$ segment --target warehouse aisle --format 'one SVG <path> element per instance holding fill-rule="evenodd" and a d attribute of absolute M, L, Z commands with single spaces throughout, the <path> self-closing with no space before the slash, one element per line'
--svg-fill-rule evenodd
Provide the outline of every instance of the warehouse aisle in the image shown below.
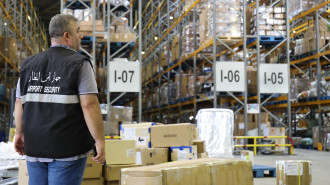
<path fill-rule="evenodd" d="M 276 163 L 276 160 L 308 160 L 312 162 L 312 185 L 325 185 L 329 184 L 330 159 L 330 155 L 329 152 L 322 152 L 314 150 L 296 149 L 294 150 L 295 154 L 293 155 L 271 155 L 269 156 L 265 155 L 261 155 L 255 156 L 255 164 L 264 165 L 275 167 Z M 275 185 L 276 183 L 276 178 L 254 178 L 254 185 Z M 239 158 L 239 156 L 235 156 L 235 158 Z"/>

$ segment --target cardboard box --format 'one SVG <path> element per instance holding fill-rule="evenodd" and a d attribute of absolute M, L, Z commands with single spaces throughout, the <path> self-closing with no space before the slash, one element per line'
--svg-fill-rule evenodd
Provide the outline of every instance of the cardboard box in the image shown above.
<path fill-rule="evenodd" d="M 119 181 L 120 179 L 120 173 L 121 169 L 125 168 L 138 167 L 141 165 L 134 164 L 130 164 L 128 165 L 108 165 L 104 166 L 104 176 L 106 181 Z"/>
<path fill-rule="evenodd" d="M 287 134 L 283 131 L 285 131 L 285 127 L 271 127 L 269 128 L 265 128 L 264 131 L 264 136 L 284 136 Z M 277 138 L 275 139 L 268 139 L 271 140 L 275 140 L 275 144 L 284 144 L 286 143 L 286 139 L 284 138 Z M 274 147 L 274 150 L 277 151 L 285 151 L 285 146 L 277 146 L 279 147 Z"/>
<path fill-rule="evenodd" d="M 253 185 L 253 175 L 251 162 L 243 161 L 232 159 L 210 159 L 207 158 L 203 159 L 199 159 L 173 162 L 143 167 L 131 168 L 122 169 L 121 184 L 148 185 L 156 185 L 204 185 L 210 184 L 225 185 Z"/>
<path fill-rule="evenodd" d="M 150 127 L 133 127 L 130 125 L 139 125 L 137 124 L 124 124 L 126 125 L 122 125 L 121 128 L 120 135 L 121 139 L 126 140 L 135 140 L 136 142 L 136 147 L 139 148 L 149 148 L 151 144 L 150 143 Z"/>
<path fill-rule="evenodd" d="M 276 177 L 277 175 L 276 179 L 277 185 L 311 185 L 312 178 L 311 171 L 311 162 L 309 161 L 276 161 Z"/>
<path fill-rule="evenodd" d="M 120 185 L 120 181 L 119 180 L 117 181 L 107 181 L 106 180 L 105 185 Z"/>
<path fill-rule="evenodd" d="M 195 140 L 192 142 L 194 143 L 192 144 L 197 146 L 197 153 L 204 153 L 205 151 L 205 141 L 199 140 Z"/>
<path fill-rule="evenodd" d="M 179 146 L 191 146 L 195 138 L 196 132 L 196 126 L 189 123 L 184 123 L 182 124 L 161 125 L 151 127 L 151 147 L 153 148 Z"/>
<path fill-rule="evenodd" d="M 171 152 L 171 161 L 175 161 L 188 160 L 196 159 L 198 158 L 197 153 L 197 146 L 193 145 L 194 146 L 188 146 L 172 147 L 170 148 Z"/>
<path fill-rule="evenodd" d="M 247 150 L 243 150 L 239 153 L 241 153 L 241 160 L 251 161 L 252 163 L 252 167 L 254 164 L 254 153 L 251 151 Z"/>
<path fill-rule="evenodd" d="M 93 30 L 93 21 L 82 21 L 79 23 L 80 29 L 80 31 L 85 32 L 92 32 Z M 104 28 L 103 21 L 101 20 L 96 20 L 95 23 L 95 30 L 98 32 L 104 32 Z"/>
<path fill-rule="evenodd" d="M 13 64 L 17 64 L 17 43 L 16 39 L 12 38 L 7 38 L 7 47 L 6 48 L 5 42 L 6 38 L 0 35 L 0 52 L 8 58 Z M 7 56 L 6 54 L 6 50 L 7 48 Z"/>
<path fill-rule="evenodd" d="M 169 161 L 169 152 L 168 148 L 140 148 L 142 149 L 137 149 L 137 162 L 135 163 L 145 166 L 158 164 L 165 163 Z"/>
<path fill-rule="evenodd" d="M 248 92 L 251 93 L 257 93 L 257 69 L 255 67 L 249 66 L 247 68 L 247 76 Z"/>
<path fill-rule="evenodd" d="M 120 125 L 128 122 L 130 123 L 132 119 L 132 115 L 133 109 L 132 107 L 116 106 L 110 109 L 110 136 L 119 136 L 120 134 Z M 103 128 L 106 129 L 106 126 Z"/>
<path fill-rule="evenodd" d="M 105 143 L 105 151 L 106 161 L 107 165 L 118 164 L 135 164 L 136 160 L 136 141 L 134 140 L 106 140 Z"/>
<path fill-rule="evenodd" d="M 83 179 L 82 183 L 80 184 L 83 185 L 104 185 L 104 178 L 99 178 L 97 179 Z"/>
<path fill-rule="evenodd" d="M 90 157 L 87 157 L 87 160 L 84 173 L 83 178 L 84 179 L 97 179 L 102 177 L 102 165 L 99 164 L 92 160 L 92 156 L 88 156 Z"/>
<path fill-rule="evenodd" d="M 29 179 L 29 177 L 27 169 L 27 165 L 25 160 L 20 160 L 19 163 L 18 179 L 18 184 L 21 185 L 28 185 Z"/>

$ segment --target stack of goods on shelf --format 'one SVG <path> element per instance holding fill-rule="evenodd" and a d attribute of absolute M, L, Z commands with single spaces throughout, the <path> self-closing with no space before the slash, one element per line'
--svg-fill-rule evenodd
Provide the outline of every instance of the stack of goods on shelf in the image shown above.
<path fill-rule="evenodd" d="M 112 24 L 114 30 L 115 30 L 113 34 L 111 30 L 110 31 L 110 37 L 110 41 L 113 42 L 128 42 L 135 41 L 136 37 L 135 33 L 132 33 L 129 28 L 128 23 L 128 19 L 125 17 L 119 17 L 117 20 L 114 16 L 113 18 L 112 16 L 110 24 Z"/>
<path fill-rule="evenodd" d="M 244 114 L 239 113 L 235 115 L 234 120 L 235 125 L 234 130 L 234 135 L 237 136 L 244 136 Z M 258 130 L 258 114 L 247 114 L 247 129 L 249 133 L 249 130 L 251 134 L 254 133 L 258 133 L 257 128 Z M 268 113 L 263 112 L 259 113 L 261 114 L 260 128 L 262 132 L 267 128 L 270 128 L 270 122 L 268 121 L 268 117 L 269 117 Z"/>
<path fill-rule="evenodd" d="M 240 16 L 240 12 L 241 1 L 237 0 L 231 1 L 233 0 L 218 0 L 214 3 L 216 3 L 216 22 L 214 25 L 213 16 L 213 10 L 212 8 L 214 4 L 210 3 L 206 6 L 205 6 L 200 15 L 200 25 L 201 45 L 205 44 L 208 41 L 213 38 L 213 26 L 216 25 L 216 35 L 221 37 L 225 37 L 229 39 L 229 37 L 242 37 L 241 24 L 242 24 Z"/>
<path fill-rule="evenodd" d="M 314 27 L 309 27 L 305 33 L 304 38 L 300 39 L 297 39 L 296 42 L 295 52 L 294 52 L 296 56 L 299 55 L 309 54 L 311 52 L 316 53 L 316 28 Z M 321 51 L 329 50 L 329 47 L 323 48 L 323 47 L 329 43 L 330 39 L 329 25 L 325 22 L 325 21 L 321 20 L 319 22 L 319 47 Z"/>
<path fill-rule="evenodd" d="M 245 185 L 252 185 L 253 183 L 252 167 L 251 162 L 244 161 L 232 159 L 227 159 L 222 158 L 218 159 L 197 159 L 189 161 L 178 161 L 174 162 L 144 167 L 131 168 L 123 169 L 122 171 L 121 180 L 122 184 L 135 185 L 142 185 L 151 184 L 164 185 L 195 184 L 232 185 L 236 184 Z"/>
<path fill-rule="evenodd" d="M 276 161 L 276 167 L 277 165 L 276 172 L 276 177 L 277 185 L 311 185 L 312 178 L 311 167 L 311 162 L 309 161 L 299 161 L 293 160 L 291 161 Z"/>
<path fill-rule="evenodd" d="M 161 87 L 161 94 L 160 92 L 161 98 L 161 105 L 163 105 L 174 104 L 176 100 L 177 87 L 176 83 L 172 82 L 170 83 L 164 83 Z"/>
<path fill-rule="evenodd" d="M 168 50 L 168 46 L 166 45 L 164 46 L 164 50 L 162 53 L 161 51 L 160 60 L 159 59 L 161 67 L 163 67 L 168 66 L 171 61 L 172 57 L 172 52 Z M 159 70 L 158 72 L 160 72 Z"/>
<path fill-rule="evenodd" d="M 294 0 L 296 1 L 291 1 L 289 5 L 290 7 L 289 15 L 290 19 L 291 19 L 300 14 L 310 9 L 315 6 L 315 1 L 313 0 Z M 320 0 L 319 3 L 322 1 L 324 2 L 324 0 Z"/>
<path fill-rule="evenodd" d="M 266 55 L 265 62 L 266 63 L 279 63 L 283 62 L 281 60 L 281 56 L 286 56 L 286 48 L 284 47 L 279 47 L 277 48 L 267 56 Z M 263 56 L 263 55 L 264 54 L 260 55 Z"/>
<path fill-rule="evenodd" d="M 196 32 L 194 32 L 194 24 L 193 22 L 189 22 L 188 24 L 183 27 L 182 34 L 182 56 L 184 57 L 195 51 L 194 44 L 194 33 L 196 36 L 196 49 L 199 47 L 200 41 L 198 25 L 196 23 Z"/>
<path fill-rule="evenodd" d="M 313 147 L 314 149 L 318 149 L 319 137 L 320 130 L 318 126 L 317 127 L 313 127 Z M 324 144 L 324 139 L 326 138 L 325 134 L 327 134 L 321 130 L 321 135 L 322 133 L 321 138 L 322 138 L 321 143 L 322 147 Z"/>
<path fill-rule="evenodd" d="M 92 20 L 92 10 L 88 8 L 84 9 L 74 9 L 76 10 L 66 8 L 63 10 L 63 14 L 73 15 L 75 17 L 79 20 L 82 21 L 88 21 Z"/>
<path fill-rule="evenodd" d="M 171 48 L 171 62 L 180 58 L 179 47 L 179 37 L 176 35 L 175 35 L 172 41 Z"/>
<path fill-rule="evenodd" d="M 311 88 L 310 87 L 311 80 L 307 79 L 297 78 L 293 78 L 292 80 L 291 78 L 290 88 L 291 96 L 291 100 L 295 101 L 296 100 L 298 99 L 299 94 L 300 94 L 305 91 L 307 91 Z"/>
<path fill-rule="evenodd" d="M 81 21 L 80 24 L 80 32 L 85 36 L 93 36 L 93 21 Z M 95 23 L 95 31 L 98 32 L 104 32 L 104 28 L 103 21 L 101 20 L 96 20 Z M 102 38 L 105 36 L 102 34 L 96 34 L 95 33 L 96 37 Z"/>
<path fill-rule="evenodd" d="M 160 97 L 161 99 L 160 94 L 160 90 L 157 86 L 157 88 L 155 88 L 154 93 L 152 95 L 152 108 L 156 108 L 159 107 L 161 102 L 159 101 L 161 101 Z"/>
<path fill-rule="evenodd" d="M 189 78 L 192 76 L 189 74 L 181 74 L 181 82 L 180 79 L 180 74 L 177 74 L 175 77 L 175 82 L 177 86 L 176 89 L 176 99 L 187 98 L 188 96 L 188 92 Z M 181 91 L 181 96 L 180 94 Z"/>
<path fill-rule="evenodd" d="M 12 38 L 8 38 L 2 37 L 4 36 L 0 35 L 0 50 L 1 54 L 7 57 L 10 61 L 11 62 L 15 65 L 17 64 L 17 43 L 16 39 Z M 6 45 L 6 39 L 7 39 L 7 48 Z M 17 65 L 20 66 L 20 64 Z"/>
<path fill-rule="evenodd" d="M 258 13 L 260 14 L 259 27 L 259 35 L 266 36 L 285 36 L 286 34 L 285 29 L 286 31 L 285 20 L 285 8 L 283 7 L 271 7 L 261 6 Z M 251 34 L 256 34 L 257 28 L 256 13 L 257 15 L 256 9 L 255 9 L 251 18 L 251 25 L 250 23 L 251 29 Z"/>
<path fill-rule="evenodd" d="M 246 71 L 247 75 L 247 82 L 248 86 L 247 87 L 248 93 L 257 93 L 257 68 L 253 66 L 248 66 Z"/>
<path fill-rule="evenodd" d="M 319 80 L 315 79 L 317 80 L 312 81 L 308 84 L 307 89 L 299 92 L 298 91 L 297 98 L 298 99 L 313 97 L 317 97 L 317 81 Z M 326 96 L 330 96 L 330 89 L 329 91 L 330 84 L 323 78 L 321 79 L 320 80 L 320 97 Z"/>
<path fill-rule="evenodd" d="M 120 125 L 130 123 L 132 119 L 133 109 L 132 107 L 117 106 L 113 106 L 115 107 L 110 108 L 110 121 L 109 119 L 110 125 L 110 136 L 119 136 L 120 132 Z M 104 126 L 105 132 L 106 134 L 106 125 L 107 123 L 108 122 L 104 121 Z"/>

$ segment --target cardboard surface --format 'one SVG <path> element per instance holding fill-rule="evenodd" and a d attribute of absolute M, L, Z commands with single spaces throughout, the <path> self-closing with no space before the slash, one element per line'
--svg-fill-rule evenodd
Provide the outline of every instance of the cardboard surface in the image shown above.
<path fill-rule="evenodd" d="M 104 185 L 104 178 L 99 178 L 97 179 L 83 179 L 82 183 L 80 184 L 83 185 Z"/>
<path fill-rule="evenodd" d="M 188 160 L 196 159 L 198 158 L 197 151 L 197 146 L 193 145 L 194 146 L 189 146 L 173 147 L 169 148 L 171 149 L 171 161 L 175 161 Z"/>
<path fill-rule="evenodd" d="M 27 165 L 25 160 L 20 160 L 19 163 L 18 179 L 18 185 L 28 185 L 29 177 L 27 169 Z"/>
<path fill-rule="evenodd" d="M 127 185 L 133 184 L 136 185 L 189 185 L 209 185 L 213 184 L 230 185 L 253 185 L 253 175 L 251 162 L 243 161 L 232 159 L 208 159 L 199 159 L 173 162 L 143 167 L 129 168 L 122 170 L 121 183 Z"/>
<path fill-rule="evenodd" d="M 145 166 L 158 164 L 165 163 L 169 161 L 168 157 L 169 155 L 169 149 L 167 148 L 140 148 L 142 149 L 137 149 L 137 156 L 138 158 L 138 153 L 140 153 L 140 161 L 142 166 Z"/>
<path fill-rule="evenodd" d="M 190 146 L 195 138 L 196 132 L 196 126 L 188 123 L 184 123 L 186 124 L 177 124 L 165 125 L 155 126 L 151 127 L 151 147 L 163 147 L 182 146 Z"/>
<path fill-rule="evenodd" d="M 89 156 L 87 159 L 87 160 L 84 173 L 83 178 L 84 179 L 94 179 L 101 178 L 102 176 L 102 165 L 99 164 L 92 160 L 92 156 Z"/>
<path fill-rule="evenodd" d="M 197 153 L 204 153 L 205 151 L 205 141 L 199 140 L 195 140 L 192 142 L 194 143 L 192 144 L 197 146 Z"/>
<path fill-rule="evenodd" d="M 126 168 L 137 167 L 141 165 L 131 164 L 133 165 L 108 165 L 104 166 L 104 176 L 106 181 L 119 181 L 120 179 L 120 173 L 121 169 Z"/>
<path fill-rule="evenodd" d="M 106 163 L 107 165 L 118 164 L 135 164 L 136 160 L 136 141 L 134 140 L 106 140 L 105 143 L 105 151 Z"/>
<path fill-rule="evenodd" d="M 279 185 L 311 185 L 312 178 L 311 171 L 311 162 L 309 161 L 276 161 L 277 166 L 276 169 L 276 173 L 277 175 L 276 180 L 276 184 Z"/>

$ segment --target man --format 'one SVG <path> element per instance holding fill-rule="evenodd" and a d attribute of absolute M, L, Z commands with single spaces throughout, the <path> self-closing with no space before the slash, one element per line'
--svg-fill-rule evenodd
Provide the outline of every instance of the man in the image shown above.
<path fill-rule="evenodd" d="M 93 71 L 89 60 L 76 52 L 79 48 L 82 36 L 79 30 L 77 19 L 69 15 L 56 15 L 51 19 L 49 27 L 49 32 L 51 39 L 51 47 L 45 51 L 30 57 L 24 60 L 21 67 L 20 76 L 17 86 L 17 95 L 15 106 L 15 122 L 16 126 L 15 143 L 15 150 L 21 155 L 26 154 L 30 185 L 76 185 L 81 184 L 86 162 L 86 158 L 93 147 L 96 147 L 97 155 L 92 159 L 101 165 L 105 162 L 104 139 L 104 133 L 100 108 L 97 96 L 97 88 Z"/>

